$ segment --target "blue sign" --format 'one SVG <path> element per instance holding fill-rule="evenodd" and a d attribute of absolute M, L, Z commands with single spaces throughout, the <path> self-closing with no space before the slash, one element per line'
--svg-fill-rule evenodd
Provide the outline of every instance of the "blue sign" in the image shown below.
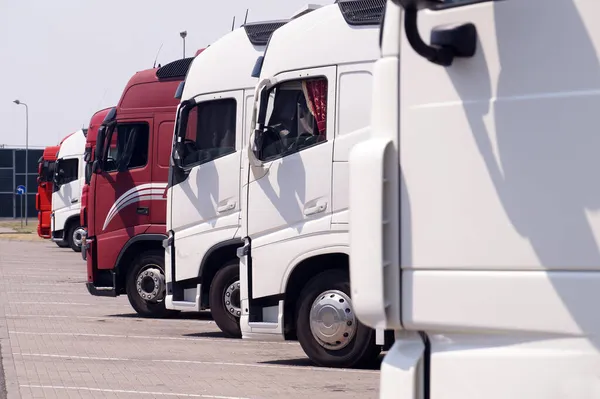
<path fill-rule="evenodd" d="M 26 187 L 23 185 L 19 185 L 18 187 L 17 185 L 16 194 L 19 195 L 25 195 L 26 191 Z"/>

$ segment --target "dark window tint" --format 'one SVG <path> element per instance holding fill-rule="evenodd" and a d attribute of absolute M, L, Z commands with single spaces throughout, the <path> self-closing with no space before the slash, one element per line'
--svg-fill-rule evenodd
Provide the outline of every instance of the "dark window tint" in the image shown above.
<path fill-rule="evenodd" d="M 43 150 L 29 150 L 27 155 L 28 165 L 28 173 L 36 173 L 38 169 L 38 160 L 43 154 Z M 15 150 L 16 173 L 25 173 L 25 165 L 26 151 L 22 150 Z"/>
<path fill-rule="evenodd" d="M 40 181 L 45 182 L 52 181 L 55 171 L 55 161 L 42 161 L 41 164 L 41 168 L 39 176 L 40 180 Z"/>
<path fill-rule="evenodd" d="M 13 167 L 13 150 L 7 149 L 0 149 L 0 168 Z M 12 216 L 12 211 L 11 214 Z"/>
<path fill-rule="evenodd" d="M 135 124 L 119 124 L 112 135 L 112 143 L 116 142 L 116 147 L 111 146 L 109 150 L 105 168 L 106 172 L 121 171 L 143 167 L 148 163 L 149 143 L 149 125 L 145 123 Z"/>
<path fill-rule="evenodd" d="M 61 186 L 69 183 L 78 179 L 78 169 L 79 163 L 78 159 L 59 159 L 56 164 L 56 170 L 55 181 L 56 179 L 55 190 L 57 190 Z"/>
<path fill-rule="evenodd" d="M 13 217 L 13 202 L 14 196 L 11 192 L 10 194 L 0 194 L 0 217 Z"/>
<path fill-rule="evenodd" d="M 11 169 L 0 169 L 0 192 L 12 193 L 12 192 L 16 190 L 16 186 L 13 181 L 13 170 Z"/>
<path fill-rule="evenodd" d="M 327 123 L 327 95 L 328 87 L 326 78 L 287 82 L 272 88 L 265 98 L 261 99 L 264 116 L 266 123 L 259 139 L 260 155 L 261 160 L 267 161 L 297 152 L 322 142 L 326 141 Z"/>
<path fill-rule="evenodd" d="M 187 166 L 196 165 L 209 162 L 215 159 L 235 152 L 236 132 L 236 112 L 237 104 L 234 99 L 227 99 L 201 103 L 192 108 L 187 115 L 187 119 L 186 134 L 184 142 L 183 166 Z"/>

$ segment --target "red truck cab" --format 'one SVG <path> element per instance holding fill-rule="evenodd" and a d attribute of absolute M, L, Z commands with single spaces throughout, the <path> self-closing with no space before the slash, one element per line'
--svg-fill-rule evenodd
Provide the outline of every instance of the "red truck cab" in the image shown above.
<path fill-rule="evenodd" d="M 167 314 L 164 301 L 165 286 L 164 267 L 164 249 L 161 242 L 166 238 L 166 190 L 168 179 L 176 112 L 179 101 L 176 97 L 177 90 L 186 75 L 193 58 L 186 58 L 155 68 L 136 73 L 127 84 L 117 106 L 109 110 L 97 133 L 97 142 L 86 206 L 87 228 L 84 254 L 87 264 L 88 281 L 86 286 L 91 295 L 115 297 L 126 293 L 131 304 L 138 314 L 145 317 L 160 317 Z"/>
<path fill-rule="evenodd" d="M 53 182 L 54 168 L 60 146 L 50 146 L 45 148 L 42 156 L 38 162 L 38 176 L 37 181 L 38 187 L 36 197 L 36 208 L 38 212 L 38 223 L 37 232 L 40 237 L 47 239 L 51 239 L 51 223 Z"/>
<path fill-rule="evenodd" d="M 82 189 L 80 219 L 80 224 L 87 232 L 87 215 L 89 196 L 89 191 L 92 175 L 92 168 L 98 133 L 103 121 L 112 108 L 105 108 L 95 113 L 92 117 L 88 128 L 84 158 L 85 164 L 85 180 Z M 85 251 L 81 251 L 85 261 Z M 84 242 L 87 234 L 85 234 L 83 238 Z"/>

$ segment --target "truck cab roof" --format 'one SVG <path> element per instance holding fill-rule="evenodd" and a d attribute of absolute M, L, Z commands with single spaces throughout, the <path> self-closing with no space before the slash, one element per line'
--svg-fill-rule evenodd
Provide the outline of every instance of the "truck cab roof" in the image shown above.
<path fill-rule="evenodd" d="M 95 143 L 97 140 L 98 131 L 104 119 L 108 114 L 113 107 L 110 107 L 97 111 L 91 118 L 86 139 L 88 143 Z"/>
<path fill-rule="evenodd" d="M 81 156 L 84 152 L 86 139 L 84 130 L 82 129 L 66 137 L 61 143 L 60 149 L 57 155 L 57 159 L 61 159 L 66 157 Z"/>
<path fill-rule="evenodd" d="M 254 88 L 257 79 L 251 76 L 253 68 L 259 56 L 263 55 L 269 38 L 273 32 L 283 26 L 288 21 L 272 21 L 247 24 L 225 35 L 197 56 L 191 66 L 185 84 L 182 99 L 186 100 L 201 94 L 213 93 L 246 88 Z M 226 71 L 227 78 L 223 79 L 224 71 Z"/>
<path fill-rule="evenodd" d="M 131 77 L 127 84 L 117 105 L 117 115 L 121 116 L 128 113 L 151 110 L 156 111 L 167 110 L 178 105 L 179 101 L 175 97 L 175 93 L 179 84 L 185 77 L 193 58 L 185 58 L 170 63 L 158 68 L 153 68 L 138 72 Z"/>
<path fill-rule="evenodd" d="M 57 158 L 58 153 L 60 149 L 60 146 L 49 146 L 44 149 L 44 151 L 42 157 L 43 160 L 48 161 L 55 161 Z"/>
<path fill-rule="evenodd" d="M 375 61 L 380 56 L 377 44 L 379 32 L 378 26 L 383 15 L 385 1 L 359 0 L 340 0 L 335 4 L 324 6 L 293 20 L 273 33 L 265 55 L 261 76 L 266 77 L 272 77 L 282 72 L 332 65 L 348 64 L 360 62 Z M 367 35 L 364 27 L 373 27 L 369 30 Z"/>

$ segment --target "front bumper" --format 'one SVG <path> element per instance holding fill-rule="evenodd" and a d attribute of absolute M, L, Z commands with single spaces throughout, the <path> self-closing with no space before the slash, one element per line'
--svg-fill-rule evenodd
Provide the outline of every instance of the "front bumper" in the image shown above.
<path fill-rule="evenodd" d="M 117 297 L 116 290 L 114 287 L 95 287 L 92 283 L 88 282 L 87 284 L 86 282 L 86 287 L 89 293 L 94 296 L 109 297 Z"/>
<path fill-rule="evenodd" d="M 117 280 L 116 275 L 113 270 L 98 270 L 97 265 L 94 263 L 97 258 L 94 252 L 97 251 L 95 247 L 96 243 L 94 237 L 88 238 L 86 233 L 82 245 L 82 257 L 86 260 L 88 279 L 86 286 L 89 293 L 94 296 L 109 297 L 114 297 L 118 296 L 117 289 Z"/>
<path fill-rule="evenodd" d="M 64 240 L 64 231 L 60 230 L 62 231 L 53 231 L 51 232 L 52 238 L 51 236 L 51 241 L 56 242 L 63 242 Z"/>

